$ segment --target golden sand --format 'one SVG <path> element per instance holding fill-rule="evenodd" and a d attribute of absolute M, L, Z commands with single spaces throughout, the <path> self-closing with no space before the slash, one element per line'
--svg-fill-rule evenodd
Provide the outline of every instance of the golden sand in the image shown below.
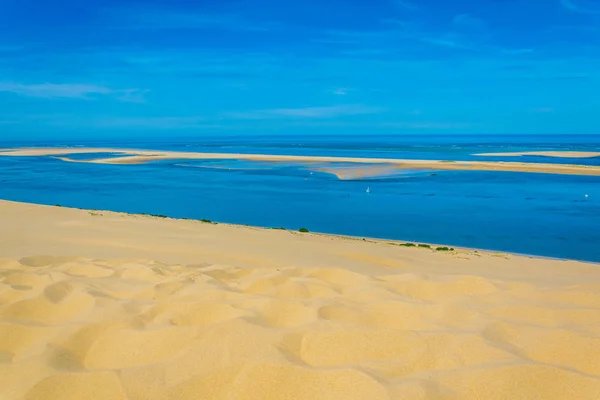
<path fill-rule="evenodd" d="M 0 201 L 0 399 L 261 399 L 434 399 L 597 400 L 600 393 L 600 273 L 599 265 L 465 250 L 443 253 L 421 248 L 406 248 L 389 241 L 363 240 L 244 227 L 23 204 Z"/>
<path fill-rule="evenodd" d="M 0 156 L 55 156 L 59 159 L 68 162 L 104 164 L 142 164 L 155 161 L 174 160 L 182 159 L 241 160 L 279 162 L 299 162 L 309 166 L 315 163 L 355 163 L 357 167 L 335 168 L 314 167 L 314 170 L 331 173 L 342 179 L 350 179 L 357 177 L 388 175 L 396 170 L 464 170 L 520 172 L 562 174 L 573 175 L 589 175 L 600 176 L 600 167 L 585 165 L 508 162 L 425 160 L 370 158 L 317 156 L 298 156 L 253 154 L 212 153 L 161 151 L 103 148 L 32 148 L 30 149 L 5 149 L 0 152 Z M 69 158 L 68 154 L 113 153 L 116 157 L 106 158 L 93 158 L 85 160 Z"/>

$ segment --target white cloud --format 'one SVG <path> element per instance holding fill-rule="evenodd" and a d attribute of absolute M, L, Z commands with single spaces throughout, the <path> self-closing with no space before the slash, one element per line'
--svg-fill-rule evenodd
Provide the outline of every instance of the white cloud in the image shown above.
<path fill-rule="evenodd" d="M 434 45 L 453 49 L 466 50 L 474 50 L 474 47 L 469 44 L 464 43 L 460 40 L 454 36 L 449 36 L 447 37 L 426 37 L 419 39 L 423 42 Z"/>
<path fill-rule="evenodd" d="M 91 94 L 108 94 L 112 93 L 111 89 L 102 86 L 75 84 L 53 84 L 49 83 L 28 85 L 8 82 L 0 82 L 0 91 L 13 93 L 25 96 L 31 97 L 54 98 L 58 97 L 67 98 L 84 98 Z"/>
<path fill-rule="evenodd" d="M 142 103 L 146 101 L 144 95 L 150 91 L 148 89 L 144 90 L 132 89 L 120 90 L 116 98 L 121 101 L 125 102 L 136 103 Z"/>
<path fill-rule="evenodd" d="M 486 25 L 485 21 L 470 14 L 459 14 L 454 17 L 452 22 L 457 28 L 466 29 L 482 30 L 485 29 Z"/>
<path fill-rule="evenodd" d="M 594 2 L 587 0 L 578 0 L 576 3 L 572 0 L 561 0 L 561 4 L 567 9 L 574 12 L 586 14 L 593 14 L 600 15 L 600 5 L 598 2 Z"/>
<path fill-rule="evenodd" d="M 12 115 L 5 119 L 0 119 L 0 125 L 5 124 L 21 125 L 30 123 L 67 128 L 114 129 L 128 129 L 161 130 L 194 129 L 227 129 L 228 127 L 220 124 L 203 116 L 165 116 L 151 117 L 135 116 L 131 117 L 127 116 L 95 115 L 83 116 L 75 114 L 42 114 L 40 115 L 22 115 L 18 116 Z"/>
<path fill-rule="evenodd" d="M 503 54 L 512 55 L 519 55 L 530 54 L 534 52 L 536 50 L 528 48 L 524 48 L 506 49 L 506 48 L 501 50 Z"/>
<path fill-rule="evenodd" d="M 0 92 L 8 92 L 23 96 L 49 99 L 58 98 L 83 99 L 90 99 L 95 95 L 111 95 L 121 101 L 129 101 L 140 102 L 145 91 L 141 91 L 138 89 L 132 89 L 116 90 L 103 86 L 84 84 L 55 84 L 51 83 L 35 84 L 23 84 L 11 82 L 0 82 Z"/>
<path fill-rule="evenodd" d="M 400 8 L 402 8 L 410 10 L 416 10 L 419 8 L 416 4 L 409 1 L 403 0 L 395 0 L 394 3 L 394 4 Z"/>
<path fill-rule="evenodd" d="M 341 87 L 343 88 L 338 88 L 330 91 L 334 94 L 337 95 L 341 95 L 339 96 L 347 95 L 353 89 Z"/>
<path fill-rule="evenodd" d="M 427 121 L 425 122 L 388 122 L 379 124 L 380 127 L 399 128 L 425 129 L 437 129 L 441 130 L 450 129 L 461 129 L 470 128 L 476 125 L 471 123 L 453 122 L 443 122 Z"/>
<path fill-rule="evenodd" d="M 24 48 L 23 46 L 7 45 L 0 45 L 0 53 L 6 53 L 17 52 L 23 50 Z"/>
<path fill-rule="evenodd" d="M 287 118 L 333 118 L 342 116 L 361 115 L 378 113 L 384 111 L 380 108 L 358 105 L 337 105 L 339 106 L 319 107 L 289 108 L 262 110 L 258 110 L 246 112 L 236 112 L 226 113 L 225 116 L 234 119 L 252 119 Z"/>
<path fill-rule="evenodd" d="M 480 128 L 482 125 L 478 123 L 454 122 L 425 121 L 421 122 L 408 122 L 404 121 L 364 123 L 356 123 L 344 121 L 302 121 L 300 122 L 294 122 L 293 126 L 318 127 L 346 127 L 351 128 L 378 129 L 376 128 L 400 129 L 412 131 L 441 130 L 463 130 L 468 131 L 476 128 Z"/>
<path fill-rule="evenodd" d="M 277 23 L 266 23 L 262 22 L 259 24 L 246 20 L 239 15 L 231 13 L 200 12 L 196 10 L 181 10 L 175 7 L 158 7 L 146 6 L 142 8 L 136 7 L 123 7 L 114 9 L 110 11 L 110 15 L 113 21 L 112 27 L 116 29 L 138 30 L 157 29 L 223 29 L 237 31 L 267 31 L 279 28 Z"/>
<path fill-rule="evenodd" d="M 205 126 L 206 117 L 200 116 L 189 116 L 187 117 L 136 117 L 114 118 L 98 118 L 88 121 L 90 125 L 97 128 L 137 128 L 162 129 L 200 128 Z"/>

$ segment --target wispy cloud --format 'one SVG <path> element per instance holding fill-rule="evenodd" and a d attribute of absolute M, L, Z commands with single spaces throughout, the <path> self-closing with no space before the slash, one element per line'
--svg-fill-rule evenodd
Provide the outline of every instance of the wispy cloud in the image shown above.
<path fill-rule="evenodd" d="M 600 5 L 598 2 L 594 2 L 587 0 L 576 0 L 578 1 L 570 0 L 560 0 L 562 5 L 567 9 L 573 12 L 581 13 L 586 14 L 591 14 L 600 15 Z"/>
<path fill-rule="evenodd" d="M 95 58 L 114 59 L 115 71 L 143 73 L 191 78 L 228 79 L 247 79 L 270 74 L 277 68 L 280 58 L 268 54 L 245 52 L 226 53 L 200 50 L 192 51 L 184 50 L 142 51 L 135 49 L 131 51 L 121 50 L 102 54 Z"/>
<path fill-rule="evenodd" d="M 341 87 L 343 88 L 339 88 L 329 91 L 332 93 L 336 95 L 343 96 L 348 94 L 353 89 Z"/>
<path fill-rule="evenodd" d="M 132 116 L 92 115 L 86 116 L 66 113 L 68 114 L 49 114 L 11 115 L 4 119 L 0 118 L 0 124 L 22 125 L 25 123 L 31 123 L 42 126 L 51 126 L 63 128 L 79 128 L 83 127 L 93 129 L 118 129 L 133 130 L 137 129 L 152 130 L 208 129 L 228 129 L 229 127 L 223 125 L 213 119 L 202 116 L 160 116 L 154 117 Z"/>
<path fill-rule="evenodd" d="M 419 6 L 412 2 L 405 0 L 394 0 L 394 4 L 398 7 L 404 9 L 412 10 L 416 10 L 419 9 Z"/>
<path fill-rule="evenodd" d="M 373 43 L 385 41 L 390 38 L 388 37 L 396 32 L 393 30 L 372 31 L 356 30 L 327 30 L 320 33 L 320 37 L 312 39 L 311 41 L 317 43 L 337 44 L 346 45 L 372 45 Z"/>
<path fill-rule="evenodd" d="M 482 40 L 481 32 L 485 30 L 485 23 L 481 20 L 464 14 L 455 17 L 457 26 L 451 31 L 440 31 L 427 28 L 418 24 L 392 20 L 383 21 L 385 28 L 377 30 L 330 30 L 322 32 L 319 38 L 312 39 L 313 42 L 344 46 L 343 54 L 356 55 L 391 55 L 404 53 L 408 50 L 423 52 L 423 43 L 431 46 L 457 50 L 475 50 L 486 47 L 479 44 Z"/>
<path fill-rule="evenodd" d="M 233 13 L 225 13 L 203 12 L 192 10 L 184 11 L 173 8 L 163 7 L 146 7 L 142 8 L 126 7 L 112 10 L 111 14 L 111 18 L 114 22 L 113 28 L 120 29 L 136 30 L 159 29 L 182 29 L 186 30 L 195 29 L 222 29 L 238 31 L 269 31 L 274 29 L 279 26 L 278 24 L 265 22 L 256 23 L 245 19 L 241 16 Z"/>
<path fill-rule="evenodd" d="M 386 122 L 378 124 L 379 127 L 400 128 L 422 129 L 425 130 L 431 129 L 432 130 L 445 130 L 462 129 L 471 128 L 477 125 L 472 123 L 452 122 L 446 122 L 427 121 L 423 122 Z"/>
<path fill-rule="evenodd" d="M 474 16 L 470 14 L 459 14 L 454 17 L 452 21 L 453 25 L 458 28 L 463 29 L 467 29 L 482 30 L 486 28 L 486 22 L 482 19 Z"/>
<path fill-rule="evenodd" d="M 24 84 L 9 82 L 0 82 L 0 92 L 8 92 L 23 96 L 50 99 L 60 98 L 79 99 L 92 99 L 96 96 L 101 95 L 109 95 L 113 96 L 118 100 L 128 102 L 139 102 L 143 101 L 143 95 L 146 91 L 135 89 L 116 90 L 103 86 L 84 84 L 55 84 L 51 83 L 35 84 Z"/>
<path fill-rule="evenodd" d="M 380 128 L 389 129 L 395 129 L 418 132 L 422 131 L 467 130 L 481 127 L 481 124 L 476 123 L 454 122 L 427 121 L 419 122 L 399 121 L 377 122 L 356 123 L 343 121 L 301 121 L 292 123 L 297 126 L 314 127 L 342 127 L 368 129 Z"/>
<path fill-rule="evenodd" d="M 214 125 L 206 122 L 206 118 L 202 116 L 189 116 L 185 117 L 140 117 L 118 118 L 98 118 L 88 121 L 89 125 L 96 128 L 136 128 L 159 129 L 179 129 L 192 128 L 213 127 Z"/>
<path fill-rule="evenodd" d="M 2 82 L 0 85 L 0 92 L 9 92 L 30 97 L 53 98 L 86 98 L 90 95 L 95 95 L 97 94 L 104 95 L 112 93 L 111 89 L 102 86 L 79 84 L 54 84 L 48 83 L 27 85 L 18 83 Z"/>
<path fill-rule="evenodd" d="M 150 91 L 148 89 L 144 90 L 134 89 L 127 89 L 114 92 L 117 94 L 116 98 L 121 101 L 125 102 L 136 103 L 144 103 L 146 99 L 144 95 Z"/>
<path fill-rule="evenodd" d="M 502 53 L 508 55 L 522 55 L 534 53 L 535 50 L 530 48 L 517 48 L 513 49 L 502 49 Z"/>
<path fill-rule="evenodd" d="M 445 35 L 447 36 L 431 37 L 424 37 L 420 38 L 421 41 L 430 44 L 438 46 L 452 49 L 463 50 L 473 50 L 476 48 L 470 44 L 464 42 L 460 39 L 454 35 Z"/>
<path fill-rule="evenodd" d="M 339 106 L 319 107 L 289 108 L 262 110 L 258 110 L 246 112 L 234 112 L 226 113 L 225 117 L 236 119 L 249 119 L 282 118 L 306 118 L 321 119 L 332 118 L 344 116 L 375 114 L 385 111 L 381 108 L 359 105 L 337 105 Z"/>
<path fill-rule="evenodd" d="M 22 51 L 24 48 L 24 46 L 6 45 L 0 45 L 0 53 L 9 53 Z"/>

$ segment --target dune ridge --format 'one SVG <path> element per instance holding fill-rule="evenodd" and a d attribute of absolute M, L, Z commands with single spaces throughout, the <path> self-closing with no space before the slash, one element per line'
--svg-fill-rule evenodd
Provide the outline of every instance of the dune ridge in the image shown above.
<path fill-rule="evenodd" d="M 337 172 L 326 168 L 325 172 L 333 173 L 341 179 L 349 179 L 346 177 L 389 175 L 392 169 L 403 170 L 467 170 L 541 173 L 600 176 L 600 167 L 586 165 L 512 162 L 468 161 L 426 160 L 343 157 L 319 156 L 300 156 L 255 154 L 212 153 L 142 150 L 103 148 L 26 148 L 22 149 L 6 149 L 0 150 L 0 156 L 17 156 L 21 157 L 42 156 L 54 156 L 63 161 L 69 162 L 122 165 L 141 164 L 156 161 L 188 159 L 227 159 L 278 162 L 301 162 L 309 165 L 316 162 L 337 163 L 357 163 L 358 170 L 354 172 L 351 166 Z M 69 158 L 68 154 L 113 153 L 116 157 L 106 158 L 96 158 L 85 160 Z M 507 153 L 498 153 L 492 155 L 511 155 Z"/>
<path fill-rule="evenodd" d="M 426 249 L 402 247 L 391 241 L 361 240 L 227 225 L 51 207 L 0 201 L 0 350 L 0 399 L 371 399 L 597 399 L 600 388 L 600 310 L 600 265 L 596 264 L 506 255 L 463 249 L 443 254 Z"/>

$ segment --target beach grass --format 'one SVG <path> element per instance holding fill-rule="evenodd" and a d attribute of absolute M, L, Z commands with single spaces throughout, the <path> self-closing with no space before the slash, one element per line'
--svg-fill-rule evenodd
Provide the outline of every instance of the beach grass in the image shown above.
<path fill-rule="evenodd" d="M 165 215 L 160 214 L 142 213 L 143 214 L 138 214 L 140 215 L 152 217 L 161 218 L 165 219 L 166 218 L 171 218 Z"/>
<path fill-rule="evenodd" d="M 451 247 L 448 247 L 444 246 L 442 247 L 438 247 L 434 250 L 439 251 L 443 251 L 447 252 L 450 251 L 454 251 L 455 249 Z"/>

